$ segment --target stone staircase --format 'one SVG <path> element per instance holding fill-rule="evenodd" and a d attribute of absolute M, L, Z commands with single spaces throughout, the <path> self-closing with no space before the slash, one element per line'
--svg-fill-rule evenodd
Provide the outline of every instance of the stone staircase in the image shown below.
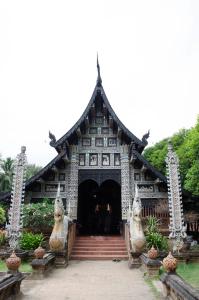
<path fill-rule="evenodd" d="M 126 260 L 128 259 L 128 255 L 124 239 L 120 236 L 79 236 L 81 237 L 76 237 L 76 239 L 71 255 L 70 259 L 75 260 Z"/>

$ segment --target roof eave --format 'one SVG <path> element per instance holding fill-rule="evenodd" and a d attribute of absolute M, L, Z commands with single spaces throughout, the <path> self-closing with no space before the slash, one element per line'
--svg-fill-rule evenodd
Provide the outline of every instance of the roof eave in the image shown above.
<path fill-rule="evenodd" d="M 61 159 L 67 154 L 65 149 L 65 151 L 60 152 L 53 160 L 52 160 L 43 168 L 36 174 L 26 181 L 25 187 L 27 188 L 37 180 L 40 178 L 50 169 Z"/>
<path fill-rule="evenodd" d="M 166 176 L 165 176 L 151 165 L 140 153 L 135 150 L 133 150 L 132 153 L 136 156 L 138 160 L 142 162 L 146 167 L 148 169 L 158 178 L 163 182 L 166 184 L 167 184 L 167 180 Z"/>
<path fill-rule="evenodd" d="M 66 155 L 66 151 L 63 151 L 63 152 L 59 154 L 52 160 L 43 168 L 36 173 L 38 174 L 36 174 L 26 181 L 25 185 L 25 189 L 27 189 L 36 181 L 40 178 L 61 159 Z M 8 192 L 4 195 L 0 197 L 0 201 L 4 201 L 10 198 L 11 196 L 11 192 Z"/>

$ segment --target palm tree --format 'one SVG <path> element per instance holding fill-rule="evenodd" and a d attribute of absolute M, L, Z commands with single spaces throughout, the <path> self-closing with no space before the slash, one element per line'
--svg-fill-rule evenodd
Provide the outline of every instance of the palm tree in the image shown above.
<path fill-rule="evenodd" d="M 38 166 L 34 164 L 27 164 L 26 171 L 26 179 L 29 179 L 30 178 L 39 172 L 40 168 L 41 169 L 43 168 L 40 166 Z"/>
<path fill-rule="evenodd" d="M 12 181 L 14 165 L 14 160 L 9 157 L 5 159 L 0 161 L 0 191 L 11 191 Z"/>
<path fill-rule="evenodd" d="M 1 159 L 1 156 L 0 158 L 0 192 L 4 192 L 11 191 L 13 175 L 14 165 L 14 161 L 13 159 L 9 157 L 5 159 Z M 38 166 L 34 164 L 28 164 L 27 167 L 26 174 L 26 178 L 28 179 L 36 174 L 42 167 Z"/>

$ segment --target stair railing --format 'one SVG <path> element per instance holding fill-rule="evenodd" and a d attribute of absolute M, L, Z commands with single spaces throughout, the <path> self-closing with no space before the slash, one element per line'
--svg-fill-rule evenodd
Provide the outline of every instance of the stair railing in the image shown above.
<path fill-rule="evenodd" d="M 130 228 L 129 223 L 125 223 L 125 242 L 128 253 L 128 256 L 130 256 L 131 247 L 130 236 Z"/>
<path fill-rule="evenodd" d="M 68 259 L 70 258 L 72 250 L 76 237 L 76 223 L 70 222 L 69 225 L 68 232 L 67 243 L 68 249 L 67 248 L 68 252 L 67 250 L 68 255 Z"/>

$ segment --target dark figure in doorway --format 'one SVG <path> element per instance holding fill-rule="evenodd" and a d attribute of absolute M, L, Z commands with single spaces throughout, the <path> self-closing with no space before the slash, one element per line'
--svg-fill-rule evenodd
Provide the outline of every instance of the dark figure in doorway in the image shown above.
<path fill-rule="evenodd" d="M 111 225 L 111 218 L 112 210 L 110 205 L 109 203 L 107 204 L 106 205 L 105 217 L 104 232 L 105 234 L 109 234 L 110 233 Z"/>
<path fill-rule="evenodd" d="M 104 222 L 104 218 L 103 205 L 101 204 L 97 204 L 95 208 L 96 222 L 96 230 L 97 234 L 103 234 Z"/>
<path fill-rule="evenodd" d="M 109 203 L 107 204 L 97 204 L 95 208 L 96 221 L 97 229 L 97 233 L 100 234 L 108 234 L 110 233 L 111 223 L 111 207 Z"/>

